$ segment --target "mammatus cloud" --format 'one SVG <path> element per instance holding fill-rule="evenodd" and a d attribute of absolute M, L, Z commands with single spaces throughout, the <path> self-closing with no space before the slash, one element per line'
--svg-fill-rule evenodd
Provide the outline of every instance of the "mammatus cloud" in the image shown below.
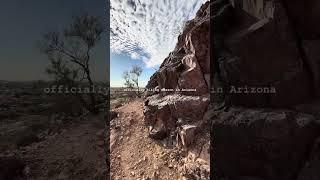
<path fill-rule="evenodd" d="M 154 67 L 162 63 L 163 61 L 174 48 L 177 41 L 177 37 L 181 30 L 184 23 L 188 20 L 192 19 L 202 4 L 208 0 L 111 0 L 111 49 L 113 53 L 127 53 L 133 59 L 138 59 L 144 61 L 147 67 Z"/>

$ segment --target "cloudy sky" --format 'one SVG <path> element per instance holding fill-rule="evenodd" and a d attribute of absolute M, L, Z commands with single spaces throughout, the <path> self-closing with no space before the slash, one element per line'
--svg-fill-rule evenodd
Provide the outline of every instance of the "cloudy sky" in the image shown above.
<path fill-rule="evenodd" d="M 111 42 L 111 86 L 123 86 L 123 81 L 121 76 L 123 72 L 131 67 L 134 63 L 144 67 L 144 72 L 141 79 L 142 85 L 146 84 L 150 76 L 152 75 L 162 62 L 174 48 L 179 34 L 182 29 L 183 24 L 188 20 L 192 19 L 201 5 L 208 0 L 111 0 L 111 30 L 110 34 Z"/>

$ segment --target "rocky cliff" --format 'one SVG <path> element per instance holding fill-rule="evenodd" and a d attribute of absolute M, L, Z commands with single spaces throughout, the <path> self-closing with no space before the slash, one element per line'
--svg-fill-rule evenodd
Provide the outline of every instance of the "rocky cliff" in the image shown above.
<path fill-rule="evenodd" d="M 178 42 L 175 48 L 164 61 L 157 72 L 152 76 L 146 87 L 150 90 L 146 94 L 147 97 L 145 103 L 145 123 L 151 127 L 151 136 L 154 137 L 163 138 L 174 131 L 179 125 L 194 124 L 198 123 L 202 118 L 206 110 L 209 103 L 210 71 L 209 33 L 210 20 L 209 7 L 209 3 L 205 3 L 197 13 L 195 18 L 187 23 L 182 33 L 178 38 Z M 156 89 L 160 91 L 152 91 Z"/>
<path fill-rule="evenodd" d="M 216 110 L 209 110 L 212 123 L 212 156 L 211 163 L 215 166 L 211 176 L 217 179 L 227 178 L 232 180 L 247 179 L 276 180 L 289 180 L 293 179 L 306 180 L 320 179 L 320 173 L 316 170 L 320 168 L 319 159 L 319 139 L 320 135 L 319 120 L 320 105 L 318 100 L 320 83 L 320 61 L 319 57 L 320 47 L 319 25 L 317 21 L 320 20 L 320 9 L 319 2 L 315 0 L 306 1 L 298 0 L 217 0 L 212 2 L 211 12 L 214 31 L 214 55 L 212 72 L 214 77 L 212 87 L 216 89 L 220 88 L 224 90 L 222 94 L 212 93 L 212 103 L 222 104 L 226 107 L 224 111 Z M 237 91 L 232 92 L 236 87 Z"/>
<path fill-rule="evenodd" d="M 150 127 L 149 133 L 149 137 L 159 140 L 172 140 L 181 145 L 184 149 L 188 149 L 188 152 L 183 160 L 182 165 L 179 169 L 179 174 L 190 179 L 209 179 L 209 144 L 210 140 L 208 127 L 203 119 L 203 117 L 207 110 L 210 100 L 209 96 L 210 82 L 210 56 L 209 41 L 210 11 L 209 1 L 200 8 L 193 20 L 187 22 L 182 33 L 178 38 L 177 46 L 162 63 L 159 70 L 152 76 L 146 87 L 149 91 L 146 92 L 146 99 L 144 105 L 144 121 L 146 125 Z"/>
<path fill-rule="evenodd" d="M 166 58 L 160 68 L 150 79 L 147 88 L 154 89 L 173 89 L 169 92 L 148 92 L 145 104 L 145 122 L 150 128 L 150 137 L 162 139 L 178 130 L 182 140 L 191 136 L 181 136 L 188 133 L 194 136 L 194 132 L 202 132 L 206 130 L 205 125 L 210 121 L 212 134 L 211 171 L 213 179 L 246 180 L 252 179 L 257 180 L 312 180 L 320 179 L 319 143 L 320 137 L 320 103 L 318 99 L 320 94 L 320 30 L 318 22 L 320 18 L 320 3 L 315 0 L 304 1 L 298 0 L 214 0 L 202 6 L 195 19 L 189 22 L 180 36 L 176 47 L 172 53 Z M 209 30 L 213 30 L 213 48 L 209 48 Z M 173 91 L 178 88 L 197 89 L 193 92 Z"/>

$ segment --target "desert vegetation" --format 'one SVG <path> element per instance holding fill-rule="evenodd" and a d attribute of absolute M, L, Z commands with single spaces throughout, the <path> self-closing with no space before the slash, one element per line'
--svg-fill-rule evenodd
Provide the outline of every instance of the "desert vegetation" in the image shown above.
<path fill-rule="evenodd" d="M 92 63 L 91 54 L 92 50 L 100 39 L 103 31 L 103 27 L 100 19 L 97 17 L 86 15 L 75 17 L 73 23 L 61 33 L 62 32 L 50 32 L 45 34 L 43 40 L 39 44 L 41 51 L 47 56 L 50 61 L 50 65 L 46 70 L 47 73 L 52 76 L 56 85 L 63 85 L 66 87 L 75 87 L 81 85 L 87 85 L 88 87 L 92 87 L 96 85 L 92 77 L 90 63 Z M 94 93 L 85 94 L 79 93 L 74 93 L 71 95 L 77 97 L 82 105 L 89 111 L 93 113 L 98 113 L 97 100 Z"/>
<path fill-rule="evenodd" d="M 0 129 L 1 133 L 0 140 L 0 179 L 45 179 L 49 178 L 58 179 L 76 179 L 87 177 L 97 179 L 105 177 L 107 169 L 106 163 L 105 144 L 106 125 L 109 91 L 107 82 L 98 82 L 93 78 L 91 65 L 94 60 L 91 55 L 92 51 L 101 38 L 104 29 L 100 17 L 84 14 L 73 18 L 73 22 L 61 32 L 47 32 L 41 40 L 36 43 L 41 52 L 47 56 L 48 67 L 45 71 L 52 80 L 22 82 L 0 81 Z"/>

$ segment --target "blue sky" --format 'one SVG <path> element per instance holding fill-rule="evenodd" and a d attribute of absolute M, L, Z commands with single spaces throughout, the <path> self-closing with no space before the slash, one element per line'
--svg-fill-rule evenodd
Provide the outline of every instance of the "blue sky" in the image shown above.
<path fill-rule="evenodd" d="M 60 31 L 72 22 L 72 17 L 86 12 L 92 15 L 96 15 L 101 17 L 107 21 L 110 19 L 105 16 L 106 8 L 106 4 L 105 0 L 97 0 L 93 1 L 89 0 L 61 0 L 2 0 L 0 7 L 0 22 L 1 26 L 0 31 L 0 80 L 20 81 L 39 80 L 47 80 L 49 77 L 45 74 L 45 69 L 49 64 L 47 57 L 40 53 L 39 49 L 36 46 L 36 42 L 42 39 L 42 34 L 52 31 Z M 93 54 L 92 69 L 93 77 L 95 80 L 104 81 L 108 79 L 108 65 L 107 52 L 108 50 L 106 38 L 103 38 L 99 44 L 94 50 Z"/>
<path fill-rule="evenodd" d="M 142 75 L 140 84 L 145 85 L 150 77 L 174 48 L 177 42 L 177 37 L 181 32 L 186 21 L 192 19 L 200 8 L 200 6 L 208 0 L 134 0 L 111 0 L 110 23 L 111 27 L 110 31 L 110 49 L 111 47 L 110 82 L 111 86 L 123 86 L 122 73 L 127 70 L 129 70 L 132 65 L 137 64 L 143 66 L 144 70 Z"/>
<path fill-rule="evenodd" d="M 110 79 L 111 79 L 110 83 L 112 87 L 123 87 L 124 83 L 122 76 L 123 72 L 124 72 L 131 69 L 130 68 L 134 65 L 138 65 L 142 67 L 143 67 L 143 71 L 139 81 L 140 85 L 138 86 L 144 87 L 147 83 L 152 74 L 159 68 L 157 66 L 148 68 L 143 61 L 135 59 L 133 59 L 128 55 L 124 53 L 122 54 L 111 53 L 110 60 L 110 75 L 111 75 Z"/>

